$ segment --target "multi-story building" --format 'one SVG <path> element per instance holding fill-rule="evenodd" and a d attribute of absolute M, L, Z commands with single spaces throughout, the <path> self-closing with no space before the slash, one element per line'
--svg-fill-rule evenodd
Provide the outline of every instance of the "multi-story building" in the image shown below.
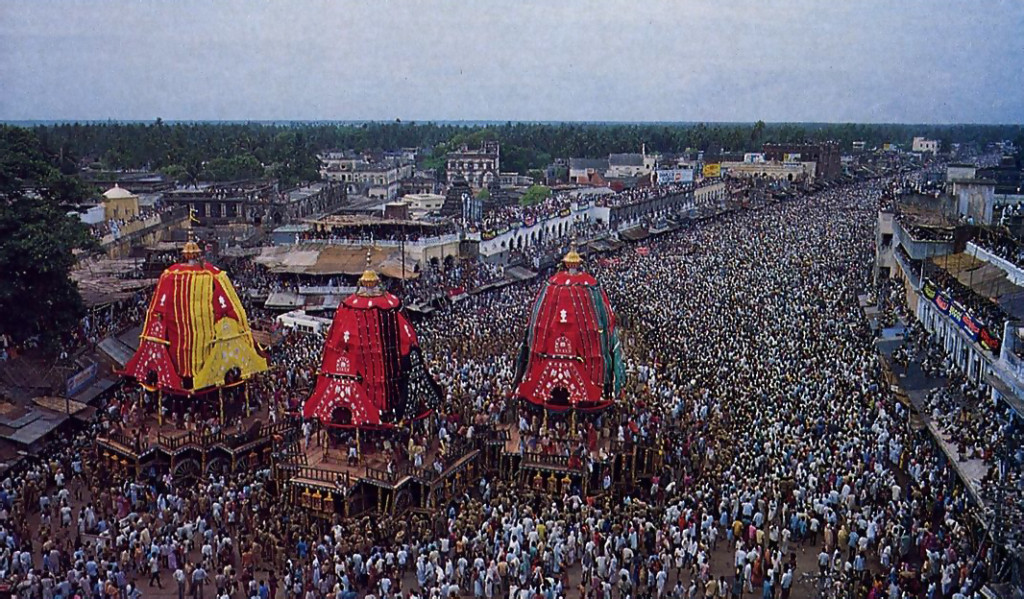
<path fill-rule="evenodd" d="M 822 142 L 820 143 L 800 143 L 778 144 L 768 143 L 763 145 L 763 151 L 766 160 L 775 161 L 785 163 L 812 162 L 816 163 L 815 172 L 815 178 L 827 181 L 837 178 L 841 173 L 841 158 L 838 144 L 834 142 Z"/>
<path fill-rule="evenodd" d="M 581 184 L 588 184 L 599 178 L 603 183 L 603 178 L 609 169 L 609 161 L 605 159 L 571 158 L 569 161 L 569 178 L 570 182 Z"/>
<path fill-rule="evenodd" d="M 912 152 L 937 154 L 939 150 L 940 144 L 938 140 L 931 140 L 924 137 L 914 137 L 912 141 Z"/>
<path fill-rule="evenodd" d="M 277 182 L 264 180 L 247 180 L 234 182 L 218 183 L 195 189 L 180 189 L 164 193 L 163 200 L 167 205 L 184 207 L 193 209 L 203 225 L 216 225 L 237 222 L 251 222 L 265 215 L 268 207 L 278 198 Z"/>
<path fill-rule="evenodd" d="M 489 187 L 500 179 L 500 144 L 495 141 L 488 141 L 483 143 L 482 148 L 470 150 L 465 144 L 457 151 L 448 153 L 446 167 L 446 179 L 449 184 L 459 176 L 464 177 L 467 183 L 475 190 L 485 187 Z"/>
<path fill-rule="evenodd" d="M 343 182 L 346 187 L 346 193 L 350 196 L 361 196 L 388 201 L 395 199 L 401 194 L 403 180 L 412 178 L 415 169 L 413 164 L 397 157 L 369 162 L 362 156 L 356 156 L 343 152 L 329 152 L 319 156 L 322 163 L 321 176 L 326 180 Z"/>
<path fill-rule="evenodd" d="M 438 186 L 436 177 L 434 172 L 429 170 L 416 170 L 410 178 L 402 179 L 400 187 L 400 195 L 404 196 L 411 194 L 433 194 L 438 192 Z"/>
<path fill-rule="evenodd" d="M 347 198 L 346 187 L 341 183 L 334 181 L 322 181 L 280 192 L 277 198 L 266 207 L 266 217 L 275 225 L 300 219 L 330 214 L 335 209 L 345 204 Z"/>
<path fill-rule="evenodd" d="M 814 182 L 817 163 L 812 161 L 801 162 L 797 161 L 785 162 L 766 161 L 762 162 L 721 162 L 721 171 L 727 173 L 729 177 L 738 179 L 753 178 L 769 179 L 778 181 L 797 182 Z"/>
<path fill-rule="evenodd" d="M 641 176 L 650 172 L 651 168 L 647 164 L 645 160 L 645 154 L 639 153 L 622 153 L 618 154 L 610 154 L 608 160 L 608 169 L 605 176 L 609 178 L 625 178 Z"/>

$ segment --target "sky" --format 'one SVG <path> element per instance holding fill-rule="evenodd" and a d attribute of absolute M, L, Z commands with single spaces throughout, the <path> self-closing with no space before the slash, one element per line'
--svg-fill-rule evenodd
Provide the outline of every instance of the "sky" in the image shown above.
<path fill-rule="evenodd" d="M 694 121 L 986 123 L 1024 123 L 1024 1 L 840 0 L 513 0 L 303 1 L 280 0 L 0 0 L 0 120 L 363 120 Z"/>

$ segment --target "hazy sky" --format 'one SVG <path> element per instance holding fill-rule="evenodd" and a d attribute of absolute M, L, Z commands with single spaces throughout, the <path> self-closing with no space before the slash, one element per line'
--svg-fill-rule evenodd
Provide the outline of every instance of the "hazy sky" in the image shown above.
<path fill-rule="evenodd" d="M 0 119 L 163 119 L 446 120 L 800 121 L 1024 123 L 1024 1 L 861 0 L 539 1 L 257 1 L 0 0 Z"/>

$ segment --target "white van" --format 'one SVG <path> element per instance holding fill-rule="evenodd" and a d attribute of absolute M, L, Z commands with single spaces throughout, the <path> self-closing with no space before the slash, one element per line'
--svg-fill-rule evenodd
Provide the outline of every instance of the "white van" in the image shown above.
<path fill-rule="evenodd" d="M 276 321 L 281 327 L 289 329 L 305 334 L 313 334 L 326 335 L 331 323 L 331 319 L 309 315 L 303 310 L 296 310 L 277 316 Z"/>

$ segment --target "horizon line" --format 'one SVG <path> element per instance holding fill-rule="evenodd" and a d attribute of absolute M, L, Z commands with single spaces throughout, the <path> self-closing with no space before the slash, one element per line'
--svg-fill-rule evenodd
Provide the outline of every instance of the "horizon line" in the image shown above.
<path fill-rule="evenodd" d="M 987 123 L 983 122 L 952 122 L 948 123 L 904 122 L 839 121 L 810 121 L 714 120 L 520 120 L 508 119 L 351 119 L 166 119 L 156 117 L 151 119 L 117 118 L 71 119 L 0 119 L 0 124 L 16 126 L 38 126 L 74 124 L 127 124 L 154 123 L 158 120 L 165 124 L 250 124 L 267 125 L 298 124 L 316 125 L 333 124 L 350 125 L 373 124 L 390 124 L 411 125 L 424 124 L 470 126 L 488 126 L 512 124 L 560 125 L 695 125 L 703 124 L 720 125 L 755 124 L 760 121 L 768 125 L 851 125 L 945 127 L 966 126 L 989 127 L 1024 127 L 1024 122 Z"/>

